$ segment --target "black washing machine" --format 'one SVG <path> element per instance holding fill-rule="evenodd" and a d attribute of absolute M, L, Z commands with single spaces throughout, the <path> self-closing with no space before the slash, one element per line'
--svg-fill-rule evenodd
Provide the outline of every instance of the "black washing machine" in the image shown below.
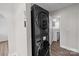
<path fill-rule="evenodd" d="M 31 29 L 32 33 L 32 55 L 35 56 L 49 56 L 49 12 L 46 10 L 35 4 L 31 7 L 31 27 L 32 31 Z"/>

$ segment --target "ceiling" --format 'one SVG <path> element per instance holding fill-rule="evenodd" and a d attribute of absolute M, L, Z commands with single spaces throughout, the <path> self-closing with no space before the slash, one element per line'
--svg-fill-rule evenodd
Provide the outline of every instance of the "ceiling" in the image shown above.
<path fill-rule="evenodd" d="M 66 7 L 70 5 L 72 5 L 72 3 L 36 3 L 36 4 L 49 11 L 49 12 L 52 11 L 58 10 L 62 8 Z"/>

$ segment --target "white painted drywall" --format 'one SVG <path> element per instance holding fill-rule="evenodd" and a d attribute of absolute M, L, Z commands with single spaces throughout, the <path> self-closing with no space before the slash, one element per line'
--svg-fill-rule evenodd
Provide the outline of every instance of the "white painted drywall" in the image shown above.
<path fill-rule="evenodd" d="M 49 12 L 61 9 L 62 8 L 72 5 L 72 3 L 36 3 L 36 4 L 49 11 Z"/>
<path fill-rule="evenodd" d="M 14 15 L 13 13 L 14 20 L 14 24 L 12 25 L 16 25 L 15 26 L 14 30 L 15 28 L 14 33 L 14 42 L 15 46 L 14 44 L 15 47 L 14 52 L 11 54 L 9 55 L 13 55 L 24 56 L 28 56 L 26 55 L 31 56 L 32 54 L 31 49 L 32 51 L 31 44 L 31 4 L 29 3 L 30 4 L 20 3 L 18 4 L 14 4 Z M 26 27 L 24 27 L 24 21 L 26 21 Z M 11 44 L 11 43 L 10 42 L 10 44 Z"/>
<path fill-rule="evenodd" d="M 9 40 L 9 55 L 13 55 L 22 56 L 28 56 L 26 55 L 31 56 L 32 55 L 31 52 L 32 54 L 31 49 L 31 10 L 30 12 L 31 8 L 31 4 L 19 3 L 17 4 L 13 4 L 12 9 L 13 7 L 13 12 L 11 14 L 11 18 L 10 16 L 11 20 L 9 20 L 9 36 L 8 34 Z M 26 27 L 24 27 L 24 21 L 26 21 Z"/>
<path fill-rule="evenodd" d="M 16 50 L 14 53 L 19 56 L 27 56 L 27 42 L 26 35 L 27 37 L 26 32 L 26 27 L 24 27 L 24 23 L 25 19 L 24 20 L 25 16 L 24 14 L 25 4 L 23 3 L 18 3 L 20 4 L 15 4 L 15 12 L 14 16 L 15 22 L 15 34 L 14 32 L 15 36 L 15 43 L 13 44 L 17 44 L 14 46 L 16 46 L 15 50 Z"/>
<path fill-rule="evenodd" d="M 31 18 L 30 20 L 31 16 L 30 14 L 31 12 L 30 13 L 31 7 L 29 7 L 31 4 L 26 5 L 28 4 L 25 5 L 25 3 L 17 3 L 19 4 L 15 3 L 11 4 L 5 3 L 4 4 L 0 4 L 0 15 L 3 15 L 5 17 L 1 19 L 0 17 L 1 20 L 0 21 L 4 20 L 2 21 L 7 20 L 8 25 L 7 23 L 8 27 L 9 28 L 5 29 L 7 31 L 8 29 L 8 35 L 5 31 L 0 33 L 7 35 L 8 37 L 7 36 L 9 48 L 9 55 L 13 55 L 24 56 L 31 55 Z M 26 24 L 27 24 L 25 28 L 24 26 L 24 21 L 26 21 L 27 20 Z M 25 10 L 27 10 L 26 15 L 25 17 L 25 14 L 24 10 Z M 0 22 L 0 24 L 6 25 L 5 24 Z M 24 18 L 27 16 L 27 19 Z M 2 28 L 4 29 L 3 26 Z M 28 34 L 28 38 L 27 36 Z"/>
<path fill-rule="evenodd" d="M 66 8 L 53 12 L 52 11 L 52 15 L 54 12 L 54 16 L 53 14 L 52 17 L 56 17 L 60 16 L 60 46 L 64 48 L 69 49 L 74 51 L 79 52 L 79 4 L 75 4 L 75 5 L 70 6 Z"/>
<path fill-rule="evenodd" d="M 0 35 L 6 35 L 7 36 L 8 35 L 7 28 L 8 28 L 7 25 L 7 21 L 5 17 L 3 16 L 5 15 L 0 14 Z"/>
<path fill-rule="evenodd" d="M 7 19 L 8 25 L 7 23 L 8 27 L 8 43 L 9 51 L 9 55 L 27 55 L 27 47 L 26 34 L 26 28 L 24 28 L 24 4 L 14 4 L 16 3 L 12 4 L 4 3 L 5 4 L 0 4 L 0 14 L 2 14 L 5 18 L 6 21 Z M 5 28 L 5 30 L 6 30 L 6 29 Z"/>
<path fill-rule="evenodd" d="M 15 12 L 14 12 L 14 4 L 9 4 L 10 5 L 6 4 L 6 7 L 8 5 L 8 9 L 11 10 L 6 13 L 6 15 L 8 19 L 8 48 L 9 48 L 8 55 L 14 55 L 15 52 L 16 52 L 16 42 L 15 41 L 17 41 L 15 40 L 15 26 L 17 26 L 15 25 L 15 19 L 14 19 L 15 18 L 14 15 L 15 15 Z M 9 6 L 11 6 L 11 7 L 9 7 Z M 9 8 L 11 8 L 11 9 L 9 9 Z M 7 15 L 8 13 L 9 15 Z M 10 11 L 12 11 L 10 12 Z"/>
<path fill-rule="evenodd" d="M 27 23 L 26 30 L 27 35 L 26 33 L 27 37 L 27 54 L 28 56 L 32 56 L 32 43 L 31 45 L 32 41 L 30 40 L 32 40 L 31 35 L 31 6 L 33 6 L 29 3 L 30 4 L 26 4 L 26 25 Z"/>
<path fill-rule="evenodd" d="M 7 14 L 8 11 L 7 11 L 7 9 L 6 9 L 7 7 L 4 7 L 4 5 L 3 4 L 0 4 L 0 43 L 1 41 L 5 41 L 8 40 L 8 19 L 7 16 L 10 14 Z M 6 16 L 6 14 L 8 15 Z M 6 9 L 6 10 L 5 10 Z M 5 10 L 5 11 L 4 10 Z"/>
<path fill-rule="evenodd" d="M 3 14 L 0 14 L 0 42 L 3 41 L 7 41 L 8 39 L 8 27 L 7 24 L 8 26 L 7 20 Z"/>
<path fill-rule="evenodd" d="M 13 44 L 14 43 L 14 34 L 13 34 L 14 33 L 14 25 L 13 24 L 14 22 L 13 22 L 13 17 L 12 17 L 13 15 L 12 15 L 13 14 L 13 9 L 12 6 L 13 6 L 13 4 L 2 3 L 0 4 L 0 15 L 2 15 L 3 16 L 3 18 L 0 18 L 0 23 L 2 25 L 2 30 L 0 30 L 0 31 L 2 31 L 3 36 L 0 37 L 1 39 L 5 39 L 8 40 L 8 45 L 9 45 L 9 53 L 13 53 L 15 48 L 14 47 L 15 44 Z M 4 28 L 3 26 L 5 26 L 6 25 L 6 27 Z M 4 37 L 4 35 L 6 36 Z M 4 22 L 4 21 L 6 21 Z M 6 23 L 6 22 L 8 22 Z M 3 22 L 3 23 L 2 23 Z M 5 24 L 4 23 L 5 23 Z M 1 26 L 0 27 L 1 27 Z M 6 31 L 5 30 L 6 30 Z M 4 31 L 4 32 L 3 32 Z M 10 44 L 11 43 L 11 44 Z"/>
<path fill-rule="evenodd" d="M 49 15 L 49 42 L 51 46 L 53 39 L 53 25 L 52 27 L 53 20 L 52 22 L 53 19 L 51 15 Z M 49 12 L 49 14 L 50 14 L 50 13 Z"/>

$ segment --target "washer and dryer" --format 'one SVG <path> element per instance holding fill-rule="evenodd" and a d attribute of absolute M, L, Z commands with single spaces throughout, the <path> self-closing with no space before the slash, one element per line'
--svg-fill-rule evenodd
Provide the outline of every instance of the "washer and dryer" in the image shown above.
<path fill-rule="evenodd" d="M 35 4 L 31 7 L 31 25 L 32 31 L 31 29 L 32 33 L 32 55 L 35 56 L 48 56 L 49 54 L 49 12 L 46 10 Z"/>

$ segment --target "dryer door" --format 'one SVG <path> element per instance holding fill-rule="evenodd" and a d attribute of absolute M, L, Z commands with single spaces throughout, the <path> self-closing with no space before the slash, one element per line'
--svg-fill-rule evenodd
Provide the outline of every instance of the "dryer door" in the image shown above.
<path fill-rule="evenodd" d="M 38 23 L 39 27 L 43 30 L 47 29 L 48 25 L 47 27 L 48 23 L 48 18 L 47 14 L 44 13 L 44 12 L 40 12 L 42 13 L 39 13 L 38 18 Z"/>

